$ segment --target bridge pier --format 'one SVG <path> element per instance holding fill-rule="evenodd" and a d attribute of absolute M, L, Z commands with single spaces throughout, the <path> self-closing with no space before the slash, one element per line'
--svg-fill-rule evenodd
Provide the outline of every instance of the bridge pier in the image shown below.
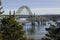
<path fill-rule="evenodd" d="M 35 22 L 31 22 L 31 26 L 35 26 Z"/>
<path fill-rule="evenodd" d="M 41 21 L 36 22 L 38 23 L 38 26 L 43 25 L 43 22 Z"/>
<path fill-rule="evenodd" d="M 46 25 L 45 22 L 44 18 L 43 20 L 42 17 L 39 17 L 41 18 L 37 20 L 38 26 L 42 25 L 40 26 L 45 25 Z"/>
<path fill-rule="evenodd" d="M 40 21 L 37 21 L 38 25 L 39 27 L 40 25 Z"/>

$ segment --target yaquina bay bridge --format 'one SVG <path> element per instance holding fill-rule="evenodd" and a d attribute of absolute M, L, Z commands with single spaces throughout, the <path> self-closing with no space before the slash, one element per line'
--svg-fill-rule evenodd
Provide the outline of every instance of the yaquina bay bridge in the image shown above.
<path fill-rule="evenodd" d="M 21 8 L 20 6 L 16 12 L 14 11 L 13 15 L 14 15 L 17 20 L 17 21 L 22 22 L 20 23 L 31 22 L 36 22 L 40 23 L 41 21 L 41 23 L 51 20 L 60 20 L 59 17 L 60 19 L 60 15 L 36 15 L 34 14 L 33 16 L 33 14 L 28 6 L 21 6 Z M 20 15 L 20 13 L 24 10 L 22 9 L 26 9 L 28 13 L 28 15 L 24 14 L 25 15 Z M 1 18 L 6 17 L 7 17 L 12 14 L 11 13 L 10 11 L 9 14 L 10 15 L 0 15 Z M 27 19 L 23 21 L 23 20 L 20 21 L 20 18 L 25 18 Z M 17 15 L 16 16 L 16 14 L 17 14 Z"/>

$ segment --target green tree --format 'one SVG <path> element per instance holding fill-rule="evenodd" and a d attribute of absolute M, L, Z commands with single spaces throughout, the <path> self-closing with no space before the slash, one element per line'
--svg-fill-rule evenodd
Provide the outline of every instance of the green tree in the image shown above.
<path fill-rule="evenodd" d="M 13 16 L 11 16 L 7 18 L 3 18 L 1 21 L 2 23 L 2 27 L 0 32 L 2 33 L 2 40 L 26 40 L 24 33 L 25 35 L 25 33 L 22 26 L 20 25 L 19 24 L 15 19 Z"/>
<path fill-rule="evenodd" d="M 42 40 L 60 40 L 60 21 L 58 24 L 58 21 L 56 27 L 55 25 L 51 25 L 51 27 L 47 28 L 46 27 L 46 31 L 48 31 L 48 35 L 47 33 L 44 39 L 43 37 Z"/>

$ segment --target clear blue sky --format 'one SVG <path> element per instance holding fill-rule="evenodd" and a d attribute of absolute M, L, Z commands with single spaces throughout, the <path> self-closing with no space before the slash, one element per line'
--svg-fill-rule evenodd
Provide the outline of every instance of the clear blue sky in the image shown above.
<path fill-rule="evenodd" d="M 15 9 L 20 7 L 21 6 L 26 5 L 31 8 L 60 8 L 60 0 L 2 0 L 2 5 L 4 8 L 4 10 L 9 9 Z"/>
<path fill-rule="evenodd" d="M 48 8 L 46 7 L 50 8 L 55 7 L 60 7 L 60 0 L 2 0 L 2 3 L 4 4 L 2 4 L 4 8 L 7 8 L 5 9 L 10 8 L 8 9 L 16 8 L 21 6 L 26 5 L 32 8 L 46 8 L 44 7 Z"/>

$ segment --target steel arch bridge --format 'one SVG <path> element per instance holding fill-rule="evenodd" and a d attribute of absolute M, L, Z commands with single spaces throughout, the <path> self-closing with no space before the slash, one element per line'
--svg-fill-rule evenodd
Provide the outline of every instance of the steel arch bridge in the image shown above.
<path fill-rule="evenodd" d="M 19 20 L 21 19 L 19 18 L 28 18 L 26 20 L 30 21 L 32 17 L 32 12 L 28 6 L 21 6 L 21 8 L 20 6 L 16 12 L 16 15 L 18 13 L 19 14 L 24 10 L 22 9 L 26 9 L 28 13 L 28 15 L 20 15 L 15 17 Z"/>
<path fill-rule="evenodd" d="M 20 13 L 22 12 L 24 8 L 28 11 L 29 15 L 20 15 L 17 17 L 18 19 L 21 18 L 28 18 L 28 20 L 33 21 L 38 20 L 40 18 L 38 16 L 32 15 L 32 12 L 28 6 L 21 6 L 21 8 L 20 6 L 16 12 L 17 13 L 15 14 Z M 37 20 L 37 18 L 38 18 L 38 19 Z"/>
<path fill-rule="evenodd" d="M 21 13 L 21 12 L 24 8 L 28 11 L 29 15 L 32 15 L 32 13 L 29 7 L 27 6 L 23 6 L 19 7 L 16 13 Z"/>

